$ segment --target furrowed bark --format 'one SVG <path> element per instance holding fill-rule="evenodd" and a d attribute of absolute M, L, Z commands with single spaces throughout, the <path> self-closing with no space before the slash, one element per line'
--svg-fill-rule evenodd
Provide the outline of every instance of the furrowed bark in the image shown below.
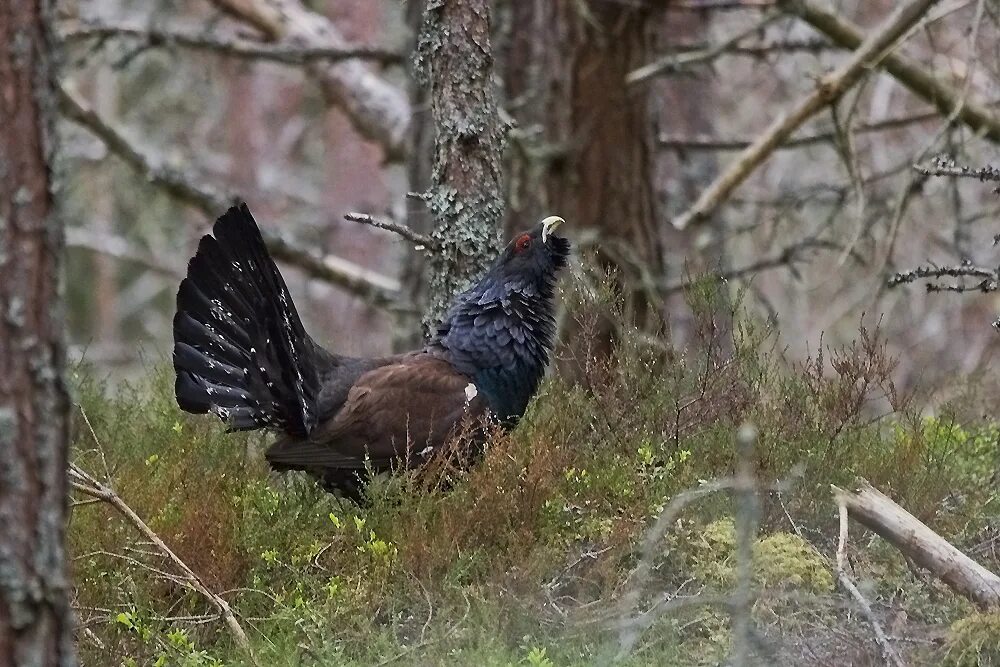
<path fill-rule="evenodd" d="M 68 445 L 69 401 L 63 377 L 64 360 L 63 321 L 59 283 L 63 245 L 61 221 L 56 212 L 51 169 L 54 152 L 54 40 L 48 22 L 55 9 L 45 0 L 0 3 L 0 144 L 0 406 L 0 665 L 76 665 L 64 546 L 67 489 L 66 470 Z"/>

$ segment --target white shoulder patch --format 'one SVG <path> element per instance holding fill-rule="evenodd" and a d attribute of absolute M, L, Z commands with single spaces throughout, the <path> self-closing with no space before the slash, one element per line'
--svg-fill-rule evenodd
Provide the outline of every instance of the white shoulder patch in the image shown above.
<path fill-rule="evenodd" d="M 469 383 L 464 390 L 466 398 L 466 403 L 470 403 L 478 394 L 478 391 L 474 383 Z"/>

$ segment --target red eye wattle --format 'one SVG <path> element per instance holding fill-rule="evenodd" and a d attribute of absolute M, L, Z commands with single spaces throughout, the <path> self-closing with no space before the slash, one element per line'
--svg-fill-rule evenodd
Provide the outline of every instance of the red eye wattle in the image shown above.
<path fill-rule="evenodd" d="M 531 240 L 530 235 L 526 234 L 522 234 L 515 242 L 515 246 L 518 251 L 522 251 L 527 249 L 531 244 Z"/>

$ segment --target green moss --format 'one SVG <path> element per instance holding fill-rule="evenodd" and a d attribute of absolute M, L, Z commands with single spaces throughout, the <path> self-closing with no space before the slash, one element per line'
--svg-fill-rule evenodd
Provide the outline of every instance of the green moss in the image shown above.
<path fill-rule="evenodd" d="M 756 586 L 766 589 L 792 589 L 817 594 L 825 594 L 833 591 L 834 581 L 827 560 L 811 545 L 799 536 L 784 531 L 759 538 L 753 546 L 753 579 Z M 700 530 L 698 544 L 694 556 L 695 570 L 704 581 L 725 588 L 733 587 L 736 576 L 735 552 L 736 542 L 735 527 L 732 518 L 724 518 L 711 523 Z"/>
<path fill-rule="evenodd" d="M 975 613 L 952 624 L 946 643 L 941 664 L 950 667 L 986 667 L 1000 664 L 1000 613 Z"/>

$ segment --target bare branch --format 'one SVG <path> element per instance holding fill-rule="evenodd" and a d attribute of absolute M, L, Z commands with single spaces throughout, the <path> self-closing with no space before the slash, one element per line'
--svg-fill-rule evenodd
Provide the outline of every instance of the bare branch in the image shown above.
<path fill-rule="evenodd" d="M 68 471 L 71 487 L 81 493 L 108 503 L 121 513 L 136 529 L 173 563 L 182 574 L 177 580 L 207 598 L 219 611 L 231 633 L 235 642 L 246 654 L 251 664 L 258 665 L 246 634 L 226 600 L 207 588 L 198 575 L 172 551 L 169 547 L 112 488 L 101 483 L 76 465 L 71 463 Z"/>
<path fill-rule="evenodd" d="M 1000 117 L 986 106 L 963 99 L 963 92 L 955 89 L 940 80 L 924 65 L 897 53 L 889 53 L 881 60 L 881 67 L 913 93 L 936 107 L 946 116 L 959 109 L 956 119 L 991 141 L 1000 143 Z M 783 7 L 799 17 L 831 40 L 849 49 L 857 49 L 863 40 L 863 33 L 859 27 L 826 8 L 808 0 L 782 0 Z"/>
<path fill-rule="evenodd" d="M 748 139 L 730 139 L 711 137 L 687 137 L 667 135 L 661 135 L 658 143 L 661 147 L 680 151 L 689 150 L 703 150 L 736 151 L 749 147 L 753 142 Z M 887 119 L 850 128 L 853 134 L 866 134 L 895 129 L 941 117 L 939 111 L 934 111 Z M 809 147 L 817 144 L 836 141 L 838 132 L 831 130 L 823 132 L 795 137 L 787 140 L 775 150 L 782 150 Z"/>
<path fill-rule="evenodd" d="M 648 80 L 654 77 L 674 72 L 692 65 L 710 61 L 731 50 L 741 41 L 758 33 L 780 17 L 781 13 L 774 11 L 769 11 L 758 21 L 750 25 L 743 30 L 711 47 L 700 51 L 691 51 L 674 55 L 667 55 L 632 71 L 626 77 L 626 83 L 632 85 Z"/>
<path fill-rule="evenodd" d="M 342 109 L 362 135 L 380 144 L 388 160 L 399 161 L 405 157 L 411 113 L 406 92 L 391 84 L 357 60 L 346 60 L 338 63 L 315 62 L 307 65 L 321 83 L 329 101 Z M 210 0 L 214 5 L 231 15 L 261 31 L 271 41 L 309 48 L 345 48 L 349 45 L 331 21 L 324 16 L 308 9 L 296 0 Z"/>
<path fill-rule="evenodd" d="M 667 3 L 666 8 L 670 10 L 687 11 L 706 11 L 761 10 L 775 6 L 777 0 L 679 0 L 679 1 Z"/>
<path fill-rule="evenodd" d="M 1000 169 L 988 165 L 982 168 L 974 169 L 966 165 L 958 165 L 954 159 L 946 156 L 939 156 L 934 159 L 931 167 L 926 167 L 919 165 L 913 165 L 913 169 L 926 176 L 944 176 L 964 178 L 973 178 L 983 182 L 1000 182 Z"/>
<path fill-rule="evenodd" d="M 876 640 L 881 650 L 886 663 L 895 667 L 903 667 L 904 663 L 895 649 L 891 644 L 869 603 L 854 583 L 847 572 L 846 546 L 849 526 L 848 517 L 848 511 L 844 503 L 839 502 L 839 524 L 840 528 L 836 564 L 837 576 L 841 585 L 854 599 L 871 626 Z"/>
<path fill-rule="evenodd" d="M 181 267 L 167 264 L 153 253 L 138 247 L 123 237 L 111 234 L 105 234 L 77 227 L 67 227 L 66 232 L 66 246 L 84 249 L 99 253 L 118 259 L 138 264 L 150 270 L 175 279 L 183 278 L 184 273 Z"/>
<path fill-rule="evenodd" d="M 120 38 L 140 41 L 151 47 L 169 47 L 179 46 L 194 50 L 214 52 L 234 57 L 263 60 L 295 65 L 318 61 L 329 63 L 351 59 L 370 60 L 385 64 L 398 64 L 404 61 L 402 53 L 381 47 L 349 44 L 334 46 L 298 46 L 256 42 L 233 35 L 221 35 L 201 30 L 194 30 L 175 27 L 165 28 L 127 23 L 87 21 L 62 24 L 59 29 L 60 35 L 67 40 Z"/>
<path fill-rule="evenodd" d="M 921 279 L 937 279 L 945 277 L 958 278 L 974 278 L 979 281 L 973 285 L 954 284 L 948 285 L 943 285 L 932 283 L 927 284 L 926 288 L 928 292 L 948 291 L 953 292 L 969 292 L 973 291 L 986 292 L 996 291 L 1000 285 L 1000 269 L 991 269 L 974 265 L 970 261 L 966 261 L 956 266 L 925 266 L 894 274 L 887 282 L 887 287 L 892 288 L 904 284 L 909 284 Z"/>
<path fill-rule="evenodd" d="M 170 195 L 211 215 L 216 215 L 237 201 L 235 196 L 218 190 L 200 181 L 187 178 L 179 171 L 160 164 L 138 148 L 118 130 L 106 122 L 73 92 L 61 85 L 57 90 L 61 112 L 69 119 L 84 127 L 104 143 L 110 151 L 121 158 L 151 184 L 167 191 Z"/>
<path fill-rule="evenodd" d="M 134 146 L 121 132 L 106 122 L 75 95 L 63 87 L 59 91 L 61 109 L 68 118 L 88 129 L 104 143 L 111 152 L 119 156 L 150 183 L 162 188 L 178 199 L 201 210 L 212 218 L 238 200 L 235 196 L 225 194 L 202 181 L 190 178 L 180 172 L 158 164 L 154 160 Z M 290 241 L 272 232 L 262 229 L 261 233 L 270 252 L 277 259 L 297 267 L 311 277 L 329 282 L 345 289 L 380 307 L 396 306 L 399 282 L 347 260 L 329 255 L 322 255 L 297 246 Z"/>
<path fill-rule="evenodd" d="M 393 232 L 416 245 L 418 249 L 436 249 L 438 246 L 437 242 L 405 225 L 386 218 L 381 218 L 367 214 L 349 212 L 343 216 L 347 220 Z"/>
<path fill-rule="evenodd" d="M 702 222 L 780 145 L 800 126 L 824 107 L 834 103 L 867 72 L 873 61 L 884 56 L 883 52 L 894 45 L 899 38 L 920 19 L 937 0 L 910 0 L 890 14 L 857 49 L 848 61 L 818 81 L 816 89 L 798 102 L 787 112 L 779 117 L 721 174 L 706 188 L 692 206 L 673 221 L 679 230 L 695 222 Z"/>
<path fill-rule="evenodd" d="M 293 244 L 282 236 L 274 233 L 266 233 L 262 232 L 267 247 L 274 259 L 291 264 L 301 269 L 311 277 L 320 279 L 343 288 L 367 300 L 373 305 L 394 310 L 398 309 L 398 294 L 401 288 L 398 281 L 339 257 L 312 252 Z"/>

